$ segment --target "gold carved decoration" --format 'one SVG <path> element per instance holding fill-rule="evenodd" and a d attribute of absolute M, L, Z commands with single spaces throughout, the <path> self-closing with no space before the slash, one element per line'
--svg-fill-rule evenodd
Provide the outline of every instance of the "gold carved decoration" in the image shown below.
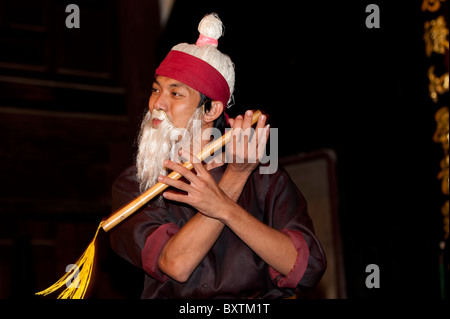
<path fill-rule="evenodd" d="M 425 13 L 424 32 L 423 39 L 425 43 L 425 53 L 430 65 L 428 69 L 429 88 L 429 96 L 438 109 L 435 113 L 436 129 L 433 135 L 433 141 L 441 145 L 444 157 L 440 161 L 440 169 L 437 175 L 437 179 L 441 181 L 441 191 L 448 199 L 449 191 L 449 109 L 448 105 L 449 85 L 449 65 L 448 60 L 449 42 L 448 38 L 449 32 L 446 21 L 448 18 L 448 8 L 446 0 L 423 0 L 421 9 Z M 448 261 L 444 258 L 445 252 L 449 250 L 449 201 L 447 198 L 441 208 L 443 236 L 440 242 L 439 264 L 440 270 L 441 294 L 441 298 L 446 299 L 446 294 L 450 293 L 450 266 Z"/>
<path fill-rule="evenodd" d="M 433 136 L 433 142 L 440 143 L 443 149 L 444 153 L 444 158 L 440 162 L 440 171 L 436 177 L 441 180 L 441 187 L 442 193 L 448 196 L 449 194 L 449 107 L 441 107 L 435 114 L 436 125 L 436 130 Z M 441 208 L 441 212 L 443 216 L 443 220 L 444 240 L 448 239 L 449 233 L 449 200 L 447 200 Z"/>
<path fill-rule="evenodd" d="M 439 54 L 445 54 L 445 49 L 449 50 L 449 42 L 447 38 L 449 31 L 446 25 L 444 17 L 442 15 L 437 18 L 430 21 L 426 21 L 424 25 L 425 32 L 424 35 L 424 39 L 426 47 L 426 53 L 427 57 L 431 57 L 432 52 Z"/>
<path fill-rule="evenodd" d="M 436 104 L 438 101 L 438 95 L 442 95 L 447 92 L 449 92 L 449 74 L 448 72 L 446 73 L 441 76 L 436 76 L 434 73 L 435 70 L 435 66 L 430 66 L 428 70 L 429 86 L 429 91 L 430 97 Z"/>
<path fill-rule="evenodd" d="M 442 179 L 442 191 L 445 195 L 449 195 L 449 139 L 449 111 L 448 107 L 442 107 L 436 112 L 435 117 L 437 127 L 433 137 L 433 139 L 436 143 L 440 143 L 442 145 L 444 152 L 444 159 L 442 159 L 440 164 L 441 170 L 438 175 L 438 179 Z"/>
<path fill-rule="evenodd" d="M 423 11 L 435 12 L 440 9 L 441 5 L 441 1 L 442 2 L 446 0 L 424 0 L 422 4 L 421 9 Z"/>

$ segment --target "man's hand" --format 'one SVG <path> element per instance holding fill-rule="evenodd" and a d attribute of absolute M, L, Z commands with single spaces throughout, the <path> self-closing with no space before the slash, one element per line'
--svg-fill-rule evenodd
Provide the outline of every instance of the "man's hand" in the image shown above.
<path fill-rule="evenodd" d="M 255 130 L 252 130 L 252 120 L 253 112 L 249 110 L 245 114 L 243 118 L 240 114 L 234 119 L 230 119 L 230 124 L 233 130 L 231 141 L 226 146 L 227 169 L 236 172 L 248 173 L 249 174 L 259 165 L 259 161 L 263 157 L 269 134 L 269 125 L 266 126 L 266 116 L 262 114 L 259 118 Z"/>
<path fill-rule="evenodd" d="M 167 168 L 177 172 L 184 176 L 188 183 L 182 180 L 173 180 L 165 176 L 159 176 L 158 181 L 171 186 L 184 192 L 178 192 L 171 190 L 163 192 L 163 196 L 167 199 L 185 203 L 195 208 L 204 215 L 214 218 L 221 219 L 220 211 L 227 205 L 234 205 L 234 203 L 222 190 L 210 174 L 205 168 L 198 158 L 186 151 L 181 150 L 181 156 L 190 160 L 194 167 L 194 171 L 191 171 L 184 167 L 170 160 L 166 160 L 164 164 Z"/>

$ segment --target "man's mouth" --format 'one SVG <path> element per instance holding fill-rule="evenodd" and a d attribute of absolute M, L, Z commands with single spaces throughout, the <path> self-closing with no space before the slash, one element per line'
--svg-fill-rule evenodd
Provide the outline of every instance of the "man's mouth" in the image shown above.
<path fill-rule="evenodd" d="M 162 121 L 166 120 L 170 122 L 167 116 L 164 111 L 153 110 L 152 115 L 152 123 L 154 128 L 158 128 Z"/>
<path fill-rule="evenodd" d="M 158 128 L 160 124 L 161 122 L 162 124 L 162 120 L 154 118 L 152 121 L 153 122 L 153 126 L 154 128 Z"/>

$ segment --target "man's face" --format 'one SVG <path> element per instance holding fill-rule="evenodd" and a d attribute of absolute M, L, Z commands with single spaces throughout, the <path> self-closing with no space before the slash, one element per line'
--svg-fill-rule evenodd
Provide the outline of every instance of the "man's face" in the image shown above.
<path fill-rule="evenodd" d="M 149 109 L 151 113 L 155 109 L 164 111 L 167 115 L 168 118 L 173 125 L 178 128 L 185 128 L 194 111 L 196 110 L 200 101 L 200 93 L 180 82 L 170 78 L 162 76 L 157 76 L 152 87 L 152 93 L 149 100 Z M 160 124 L 160 120 L 157 119 L 153 119 L 153 125 L 156 129 Z"/>
<path fill-rule="evenodd" d="M 159 174 L 166 175 L 167 171 L 163 165 L 163 160 L 168 159 L 178 161 L 177 149 L 176 144 L 178 141 L 180 147 L 190 147 L 193 125 L 193 121 L 202 119 L 202 109 L 197 107 L 200 101 L 200 94 L 196 91 L 178 81 L 162 76 L 158 76 L 152 86 L 152 94 L 149 101 L 149 111 L 143 119 L 139 136 L 139 147 L 136 159 L 137 175 L 142 192 L 156 183 Z"/>

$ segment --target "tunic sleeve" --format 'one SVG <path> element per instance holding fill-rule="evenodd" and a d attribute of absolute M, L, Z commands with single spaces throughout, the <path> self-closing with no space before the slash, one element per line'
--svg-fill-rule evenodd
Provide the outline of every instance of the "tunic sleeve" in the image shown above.
<path fill-rule="evenodd" d="M 180 227 L 172 223 L 168 223 L 161 226 L 156 230 L 147 238 L 146 243 L 142 252 L 142 262 L 144 270 L 150 275 L 162 283 L 168 280 L 168 277 L 159 269 L 158 264 L 159 257 L 164 247 L 171 237 L 175 235 L 180 229 Z"/>
<path fill-rule="evenodd" d="M 269 272 L 272 279 L 277 286 L 281 288 L 296 288 L 298 284 L 302 278 L 306 270 L 308 264 L 309 256 L 309 249 L 305 240 L 302 233 L 298 231 L 292 231 L 288 229 L 280 230 L 290 237 L 297 251 L 297 257 L 293 268 L 286 277 L 284 276 L 273 268 L 269 266 Z"/>
<path fill-rule="evenodd" d="M 290 288 L 302 291 L 306 291 L 315 286 L 321 278 L 326 268 L 326 258 L 322 247 L 314 232 L 314 228 L 307 211 L 307 204 L 305 198 L 284 170 L 278 172 L 267 176 L 265 206 L 267 211 L 269 224 L 274 228 L 281 231 L 290 237 L 297 251 L 297 258 L 293 268 L 287 276 L 284 276 L 269 266 L 269 274 L 274 284 L 279 287 Z"/>

